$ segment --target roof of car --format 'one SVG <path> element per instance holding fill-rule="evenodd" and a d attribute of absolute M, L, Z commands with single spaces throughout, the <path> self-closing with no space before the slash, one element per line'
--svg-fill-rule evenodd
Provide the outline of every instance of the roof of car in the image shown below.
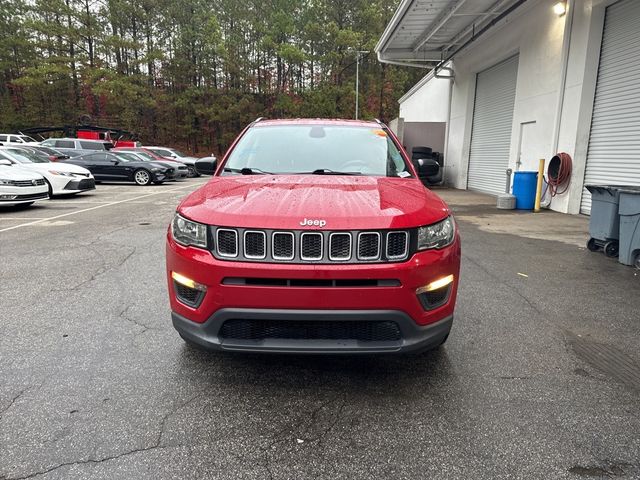
<path fill-rule="evenodd" d="M 92 139 L 77 138 L 69 137 L 52 137 L 47 139 L 48 140 L 62 140 L 79 141 L 86 142 L 105 143 L 112 143 L 110 140 Z"/>
<path fill-rule="evenodd" d="M 380 123 L 376 121 L 357 120 L 347 119 L 335 119 L 313 118 L 297 118 L 295 119 L 261 119 L 257 122 L 254 122 L 253 126 L 291 125 L 331 125 L 354 126 L 359 126 L 373 128 L 380 127 Z"/>

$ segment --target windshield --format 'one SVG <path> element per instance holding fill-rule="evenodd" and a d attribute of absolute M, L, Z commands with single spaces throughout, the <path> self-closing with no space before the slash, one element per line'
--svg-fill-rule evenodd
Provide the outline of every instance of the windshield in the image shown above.
<path fill-rule="evenodd" d="M 360 126 L 326 125 L 279 125 L 251 128 L 240 140 L 230 155 L 224 169 L 223 175 L 249 172 L 254 173 L 295 174 L 314 173 L 404 177 L 410 177 L 411 173 L 397 147 L 387 133 L 380 129 Z"/>
<path fill-rule="evenodd" d="M 135 153 L 141 160 L 146 161 L 155 161 L 155 158 L 151 155 L 145 152 L 136 151 Z"/>
<path fill-rule="evenodd" d="M 48 159 L 39 156 L 33 153 L 22 150 L 12 149 L 8 149 L 7 151 L 11 156 L 14 160 L 20 163 L 50 163 Z"/>
<path fill-rule="evenodd" d="M 139 160 L 135 154 L 126 152 L 113 152 L 117 157 L 120 160 L 125 162 L 132 161 L 137 161 Z"/>

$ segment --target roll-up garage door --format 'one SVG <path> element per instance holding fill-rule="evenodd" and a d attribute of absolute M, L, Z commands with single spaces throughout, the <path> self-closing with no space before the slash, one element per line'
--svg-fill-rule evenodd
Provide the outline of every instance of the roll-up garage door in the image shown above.
<path fill-rule="evenodd" d="M 586 165 L 584 184 L 640 185 L 640 37 L 639 33 L 640 17 L 640 0 L 623 0 L 608 7 L 606 13 L 596 91 Z M 583 189 L 581 213 L 589 214 L 591 209 L 591 196 L 587 190 Z"/>
<path fill-rule="evenodd" d="M 475 190 L 496 195 L 504 192 L 504 188 L 509 159 L 518 64 L 517 56 L 479 73 L 477 77 L 468 176 L 468 189 Z"/>

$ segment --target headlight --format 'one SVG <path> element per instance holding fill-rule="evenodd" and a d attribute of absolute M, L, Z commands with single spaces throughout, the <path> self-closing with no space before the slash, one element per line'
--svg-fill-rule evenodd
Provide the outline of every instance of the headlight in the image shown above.
<path fill-rule="evenodd" d="M 207 244 L 206 225 L 188 220 L 176 214 L 172 223 L 172 234 L 177 243 L 186 246 L 194 246 L 202 248 L 207 248 Z"/>
<path fill-rule="evenodd" d="M 418 250 L 437 249 L 445 247 L 453 243 L 455 236 L 455 222 L 451 216 L 440 222 L 429 226 L 420 227 L 418 230 Z"/>
<path fill-rule="evenodd" d="M 49 170 L 49 174 L 50 173 L 54 175 L 63 176 L 73 177 L 73 174 L 68 172 L 57 171 L 53 170 Z"/>
<path fill-rule="evenodd" d="M 13 183 L 13 181 L 8 179 L 1 179 L 0 177 L 0 185 L 12 185 Z"/>

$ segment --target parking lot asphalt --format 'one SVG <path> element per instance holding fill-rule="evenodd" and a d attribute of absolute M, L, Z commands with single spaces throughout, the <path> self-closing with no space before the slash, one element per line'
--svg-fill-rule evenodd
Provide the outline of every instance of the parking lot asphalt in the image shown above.
<path fill-rule="evenodd" d="M 587 224 L 585 219 L 546 212 L 527 227 L 525 214 L 496 212 L 490 198 L 463 192 L 440 191 L 456 211 L 463 238 L 463 265 L 454 329 L 444 349 L 424 355 L 403 357 L 318 357 L 209 354 L 187 348 L 171 326 L 164 274 L 164 242 L 167 225 L 180 198 L 207 180 L 196 179 L 158 186 L 99 185 L 97 191 L 27 209 L 0 211 L 0 480 L 18 479 L 321 478 L 483 479 L 640 478 L 640 272 L 582 248 L 574 239 Z M 571 224 L 565 240 L 553 225 Z"/>

